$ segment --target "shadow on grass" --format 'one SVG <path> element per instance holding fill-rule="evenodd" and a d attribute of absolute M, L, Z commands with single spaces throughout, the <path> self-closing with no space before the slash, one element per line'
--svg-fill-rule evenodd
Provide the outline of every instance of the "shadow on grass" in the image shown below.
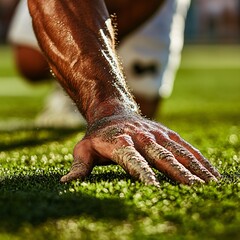
<path fill-rule="evenodd" d="M 23 128 L 8 130 L 2 131 L 4 130 L 0 130 L 0 136 L 1 140 L 0 145 L 0 151 L 8 151 L 24 147 L 32 147 L 47 143 L 54 141 L 58 141 L 61 140 L 61 141 L 76 134 L 80 132 L 84 132 L 85 128 L 83 127 L 81 128 Z"/>
<path fill-rule="evenodd" d="M 69 185 L 59 183 L 60 174 L 44 174 L 46 175 L 20 176 L 6 178 L 0 181 L 0 232 L 15 232 L 26 224 L 36 226 L 44 223 L 49 220 L 54 220 L 82 216 L 88 216 L 95 219 L 126 220 L 129 216 L 129 211 L 132 215 L 133 211 L 138 215 L 142 213 L 127 205 L 121 200 L 113 197 L 109 194 L 109 198 L 98 198 L 93 195 L 87 194 L 80 188 L 78 192 L 69 192 Z"/>

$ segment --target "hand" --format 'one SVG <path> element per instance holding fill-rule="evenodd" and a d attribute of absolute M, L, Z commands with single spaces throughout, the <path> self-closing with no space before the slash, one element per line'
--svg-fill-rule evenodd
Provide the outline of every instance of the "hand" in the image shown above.
<path fill-rule="evenodd" d="M 89 175 L 95 165 L 102 165 L 116 163 L 120 165 L 132 176 L 147 184 L 160 186 L 151 167 L 153 167 L 162 172 L 172 179 L 180 183 L 191 185 L 195 183 L 202 183 L 212 181 L 216 181 L 221 176 L 218 172 L 200 152 L 185 141 L 177 134 L 158 123 L 146 119 L 137 114 L 133 115 L 122 114 L 104 118 L 90 126 L 84 138 L 75 146 L 74 153 L 74 161 L 71 169 L 69 173 L 61 178 L 61 182 L 68 182 L 75 179 L 83 179 Z"/>

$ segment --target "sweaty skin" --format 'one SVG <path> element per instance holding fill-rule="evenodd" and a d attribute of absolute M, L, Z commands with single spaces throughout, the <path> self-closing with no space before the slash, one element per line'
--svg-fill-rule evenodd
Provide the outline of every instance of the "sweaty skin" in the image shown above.
<path fill-rule="evenodd" d="M 85 136 L 75 147 L 73 153 L 74 159 L 72 167 L 69 173 L 61 178 L 62 183 L 77 179 L 83 179 L 90 174 L 94 166 L 98 165 L 116 163 L 122 166 L 129 174 L 147 184 L 160 186 L 151 167 L 155 168 L 164 173 L 177 182 L 191 185 L 196 182 L 202 182 L 217 181 L 221 174 L 204 158 L 200 152 L 182 139 L 174 132 L 159 124 L 142 117 L 135 102 L 126 85 L 124 76 L 115 49 L 115 34 L 104 1 L 100 0 L 83 1 L 63 0 L 28 0 L 30 10 L 36 35 L 40 45 L 54 74 L 63 87 L 76 104 L 79 110 L 86 119 L 88 124 Z"/>

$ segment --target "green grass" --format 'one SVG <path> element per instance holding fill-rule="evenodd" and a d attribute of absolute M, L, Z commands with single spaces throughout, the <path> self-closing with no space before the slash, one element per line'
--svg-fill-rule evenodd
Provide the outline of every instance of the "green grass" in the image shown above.
<path fill-rule="evenodd" d="M 240 171 L 239 167 L 240 155 L 240 48 L 235 46 L 231 47 L 210 47 L 206 46 L 198 47 L 187 46 L 184 50 L 182 64 L 178 73 L 173 94 L 164 104 L 162 109 L 159 113 L 158 120 L 177 132 L 202 151 L 219 170 L 224 178 L 218 183 L 212 183 L 207 185 L 190 187 L 175 184 L 159 173 L 158 177 L 161 184 L 160 190 L 142 184 L 133 180 L 119 166 L 96 167 L 91 176 L 82 182 L 76 181 L 69 184 L 59 184 L 59 178 L 68 171 L 72 160 L 71 152 L 75 144 L 84 134 L 84 129 L 48 129 L 34 128 L 31 123 L 43 105 L 44 98 L 49 92 L 51 87 L 46 84 L 36 87 L 30 86 L 21 80 L 13 66 L 11 50 L 5 47 L 0 47 L 0 84 L 0 193 L 0 239 L 101 239 L 166 239 L 170 240 L 187 239 L 240 239 L 239 227 L 240 223 Z"/>

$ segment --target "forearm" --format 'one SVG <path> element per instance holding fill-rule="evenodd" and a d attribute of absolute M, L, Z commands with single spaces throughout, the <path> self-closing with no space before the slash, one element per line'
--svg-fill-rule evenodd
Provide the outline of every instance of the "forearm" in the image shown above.
<path fill-rule="evenodd" d="M 124 111 L 137 111 L 136 105 L 128 91 L 115 51 L 114 40 L 114 33 L 107 10 L 102 0 L 80 1 L 68 1 L 48 0 L 46 5 L 44 0 L 29 0 L 29 6 L 33 21 L 34 29 L 40 45 L 46 57 L 53 72 L 61 84 L 70 96 L 75 102 L 77 106 L 89 123 L 91 123 L 100 118 L 114 114 L 117 114 L 120 109 L 124 109 Z"/>

